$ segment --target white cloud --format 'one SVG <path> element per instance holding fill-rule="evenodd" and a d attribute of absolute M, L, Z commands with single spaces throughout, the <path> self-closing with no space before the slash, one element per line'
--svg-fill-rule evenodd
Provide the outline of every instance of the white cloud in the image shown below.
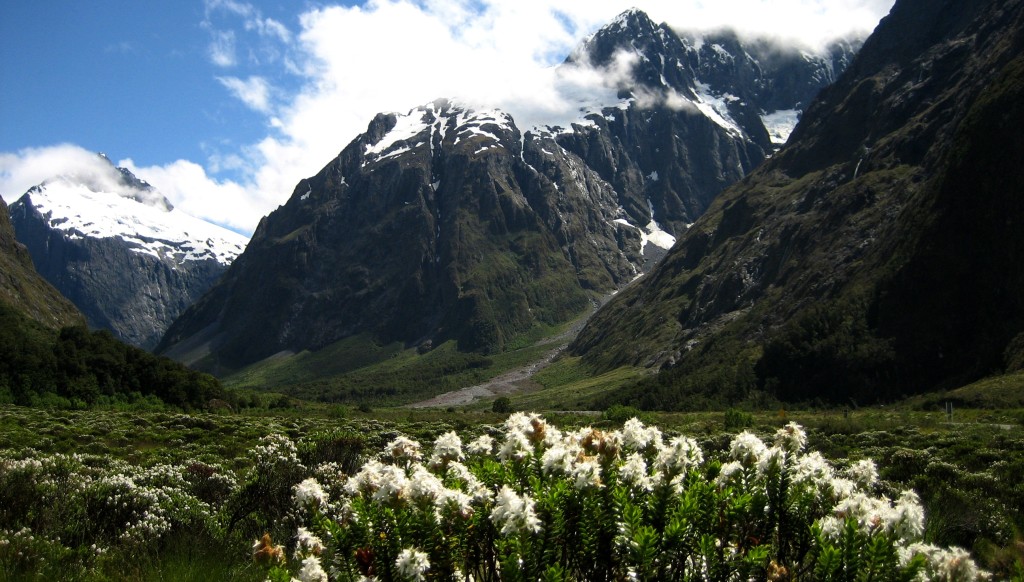
<path fill-rule="evenodd" d="M 251 233 L 262 216 L 275 206 L 275 200 L 260 198 L 260 193 L 233 181 L 223 181 L 210 177 L 201 165 L 187 160 L 178 160 L 170 164 L 144 167 L 137 166 L 131 158 L 118 161 L 118 165 L 127 168 L 137 176 L 148 181 L 180 210 L 186 213 L 246 234 Z"/>
<path fill-rule="evenodd" d="M 27 148 L 14 153 L 0 153 L 0 193 L 8 203 L 13 202 L 32 187 L 59 175 L 76 176 L 93 183 L 99 187 L 109 190 L 116 188 L 117 182 L 116 171 L 98 157 L 96 153 L 71 144 L 63 144 L 55 146 L 40 148 Z"/>
<path fill-rule="evenodd" d="M 235 46 L 235 35 L 233 31 L 212 31 L 212 39 L 208 47 L 208 51 L 211 62 L 217 66 L 226 68 L 234 66 L 237 62 Z"/>
<path fill-rule="evenodd" d="M 262 36 L 274 37 L 283 42 L 289 42 L 291 38 L 291 32 L 282 23 L 269 17 L 265 18 L 260 10 L 251 4 L 232 0 L 206 0 L 205 5 L 206 19 L 209 23 L 212 13 L 219 11 L 235 15 L 242 18 L 244 22 L 244 26 L 247 31 L 255 31 Z"/>
<path fill-rule="evenodd" d="M 163 166 L 138 167 L 131 159 L 118 161 L 117 165 L 129 169 L 138 177 L 147 181 L 173 205 L 190 214 L 242 232 L 251 232 L 262 216 L 274 201 L 254 198 L 252 191 L 234 182 L 219 181 L 209 177 L 200 165 L 182 159 Z M 61 176 L 67 176 L 90 185 L 96 191 L 116 192 L 146 196 L 141 192 L 124 192 L 125 188 L 119 181 L 119 174 L 111 163 L 102 160 L 96 153 L 72 144 L 62 144 L 40 148 L 27 148 L 14 153 L 0 153 L 0 192 L 6 202 L 12 203 L 33 186 Z"/>
<path fill-rule="evenodd" d="M 246 105 L 257 112 L 270 113 L 270 99 L 271 89 L 268 83 L 264 78 L 257 76 L 250 76 L 246 81 L 235 77 L 217 77 L 217 80 Z"/>

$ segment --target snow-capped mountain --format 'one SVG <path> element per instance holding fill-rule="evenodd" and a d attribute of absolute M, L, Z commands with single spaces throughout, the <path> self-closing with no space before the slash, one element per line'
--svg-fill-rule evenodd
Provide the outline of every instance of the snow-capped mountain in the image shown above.
<path fill-rule="evenodd" d="M 519 127 L 509 113 L 443 99 L 404 112 L 378 114 L 363 132 L 316 175 L 300 181 L 287 203 L 262 220 L 247 248 L 218 284 L 171 327 L 157 350 L 220 373 L 278 354 L 318 349 L 354 335 L 424 347 L 454 340 L 462 350 L 498 352 L 536 324 L 558 324 L 579 314 L 593 297 L 622 287 L 652 266 L 722 190 L 761 163 L 774 148 L 755 100 L 739 100 L 696 75 L 694 50 L 665 25 L 655 26 L 643 12 L 630 11 L 583 43 L 561 67 L 594 67 L 614 85 L 608 103 L 582 102 L 579 118 L 567 127 Z"/>
<path fill-rule="evenodd" d="M 60 175 L 30 189 L 11 206 L 11 215 L 18 240 L 27 247 L 39 272 L 82 310 L 92 327 L 108 329 L 128 343 L 151 349 L 173 319 L 211 285 L 246 247 L 246 237 L 191 216 L 174 207 L 150 185 L 123 168 L 116 168 L 101 154 L 94 172 L 84 175 Z"/>

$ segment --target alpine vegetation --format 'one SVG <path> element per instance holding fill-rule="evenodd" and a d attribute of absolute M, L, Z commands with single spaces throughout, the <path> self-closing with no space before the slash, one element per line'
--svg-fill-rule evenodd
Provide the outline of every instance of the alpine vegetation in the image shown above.
<path fill-rule="evenodd" d="M 483 435 L 466 445 L 453 431 L 438 437 L 429 456 L 417 441 L 400 435 L 350 477 L 328 469 L 294 487 L 292 517 L 299 522 L 296 537 L 277 547 L 268 535 L 254 543 L 254 556 L 273 581 L 380 580 L 791 580 L 987 580 L 965 551 L 924 544 L 925 514 L 916 492 L 907 489 L 894 500 L 886 496 L 873 460 L 862 460 L 842 469 L 830 464 L 819 452 L 806 450 L 807 434 L 794 422 L 778 430 L 771 444 L 746 431 L 735 436 L 720 458 L 707 458 L 697 442 L 685 436 L 666 437 L 659 429 L 632 418 L 620 430 L 604 431 L 589 427 L 563 432 L 536 414 L 512 413 L 501 431 Z"/>

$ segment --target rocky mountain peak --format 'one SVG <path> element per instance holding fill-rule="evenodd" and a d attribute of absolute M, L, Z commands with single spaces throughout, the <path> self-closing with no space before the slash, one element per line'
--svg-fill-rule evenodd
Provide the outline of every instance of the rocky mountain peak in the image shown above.
<path fill-rule="evenodd" d="M 65 173 L 55 168 L 57 176 L 31 188 L 11 206 L 11 217 L 19 241 L 26 246 L 39 273 L 79 307 L 92 327 L 108 329 L 125 342 L 151 349 L 173 319 L 211 285 L 244 248 L 247 238 L 177 210 L 150 184 L 124 168 L 117 168 L 102 154 L 99 163 Z"/>
<path fill-rule="evenodd" d="M 578 64 L 603 68 L 620 77 L 618 81 L 620 90 L 625 94 L 638 88 L 649 91 L 678 91 L 690 98 L 695 96 L 689 69 L 685 59 L 686 51 L 678 36 L 664 24 L 657 25 L 641 10 L 634 8 L 621 14 L 612 22 L 581 43 L 566 60 L 566 64 Z"/>

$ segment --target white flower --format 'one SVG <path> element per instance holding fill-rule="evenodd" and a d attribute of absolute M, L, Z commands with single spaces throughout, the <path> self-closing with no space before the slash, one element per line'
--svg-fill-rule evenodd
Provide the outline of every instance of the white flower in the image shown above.
<path fill-rule="evenodd" d="M 548 426 L 546 421 L 539 415 L 535 413 L 528 414 L 520 412 L 512 413 L 505 421 L 506 433 L 518 432 L 523 434 L 532 443 L 539 443 L 546 439 Z"/>
<path fill-rule="evenodd" d="M 462 450 L 462 442 L 459 436 L 453 431 L 449 431 L 436 439 L 430 463 L 431 466 L 440 466 L 450 461 L 461 461 L 464 457 Z"/>
<path fill-rule="evenodd" d="M 653 480 L 648 474 L 648 470 L 646 462 L 640 453 L 634 452 L 628 456 L 619 471 L 620 478 L 623 482 L 643 491 L 651 491 L 653 488 Z"/>
<path fill-rule="evenodd" d="M 757 466 L 757 475 L 763 477 L 777 469 L 781 469 L 785 466 L 787 455 L 787 450 L 778 446 L 773 446 L 764 452 L 758 461 Z"/>
<path fill-rule="evenodd" d="M 833 542 L 838 541 L 845 525 L 845 519 L 834 516 L 825 516 L 818 522 L 823 536 Z"/>
<path fill-rule="evenodd" d="M 930 544 L 916 543 L 899 552 L 901 565 L 906 565 L 914 555 L 923 555 L 926 560 L 924 571 L 920 574 L 920 579 L 939 580 L 946 582 L 985 580 L 989 579 L 989 574 L 978 569 L 976 563 L 970 558 L 969 553 L 961 548 L 953 547 L 946 549 L 937 547 Z"/>
<path fill-rule="evenodd" d="M 423 465 L 415 464 L 412 469 L 412 474 L 408 482 L 409 497 L 414 501 L 426 501 L 433 503 L 445 488 L 443 482 L 435 475 L 428 470 Z"/>
<path fill-rule="evenodd" d="M 396 461 L 400 461 L 404 460 L 412 462 L 421 460 L 422 456 L 420 451 L 421 447 L 420 443 L 405 436 L 399 436 L 386 446 L 386 450 L 391 457 Z"/>
<path fill-rule="evenodd" d="M 361 493 L 372 494 L 377 491 L 380 487 L 382 479 L 382 471 L 385 465 L 375 459 L 373 459 L 364 464 L 358 473 L 350 478 L 345 484 L 344 489 L 349 495 L 354 496 Z"/>
<path fill-rule="evenodd" d="M 924 532 L 924 523 L 925 519 L 924 510 L 920 503 L 918 495 L 913 490 L 904 490 L 893 509 L 888 526 L 898 537 L 904 540 L 920 539 Z"/>
<path fill-rule="evenodd" d="M 841 478 L 836 478 L 831 481 L 832 494 L 834 500 L 839 501 L 848 498 L 858 491 L 858 488 L 855 482 L 849 479 Z"/>
<path fill-rule="evenodd" d="M 736 475 L 742 475 L 743 465 L 738 461 L 730 461 L 721 466 L 719 475 L 716 479 L 716 483 L 721 487 L 723 487 L 729 483 Z"/>
<path fill-rule="evenodd" d="M 684 472 L 703 463 L 703 454 L 697 442 L 687 437 L 677 436 L 670 441 L 667 447 L 661 448 L 656 461 L 658 467 L 671 474 Z"/>
<path fill-rule="evenodd" d="M 811 484 L 818 489 L 824 489 L 830 485 L 833 478 L 833 471 L 831 466 L 818 451 L 813 452 L 799 457 L 796 461 L 792 469 L 792 478 L 793 482 L 798 484 L 803 483 Z"/>
<path fill-rule="evenodd" d="M 735 460 L 740 462 L 746 466 L 751 467 L 757 464 L 761 458 L 768 450 L 765 444 L 755 435 L 748 431 L 744 431 L 732 439 L 730 446 L 730 457 Z"/>
<path fill-rule="evenodd" d="M 542 530 L 540 520 L 536 515 L 534 507 L 535 501 L 527 494 L 520 496 L 512 489 L 506 485 L 498 493 L 495 500 L 495 505 L 490 514 L 491 521 L 499 527 L 502 535 L 513 535 L 519 533 L 538 533 Z"/>
<path fill-rule="evenodd" d="M 435 502 L 437 509 L 442 511 L 449 508 L 453 509 L 462 519 L 467 519 L 474 514 L 474 509 L 472 506 L 473 498 L 469 495 L 461 491 L 444 488 L 437 496 Z"/>
<path fill-rule="evenodd" d="M 587 458 L 575 464 L 572 468 L 572 476 L 576 489 L 581 490 L 593 487 L 596 488 L 601 488 L 601 468 L 595 458 Z"/>
<path fill-rule="evenodd" d="M 305 556 L 319 556 L 324 549 L 322 540 L 304 527 L 298 527 L 297 537 L 297 541 L 294 555 L 297 560 Z"/>
<path fill-rule="evenodd" d="M 533 455 L 533 448 L 526 434 L 519 431 L 510 431 L 505 436 L 504 442 L 498 454 L 499 459 L 503 461 L 514 460 L 523 460 Z"/>
<path fill-rule="evenodd" d="M 494 448 L 494 439 L 488 435 L 484 434 L 473 441 L 467 446 L 467 451 L 472 455 L 490 455 Z"/>
<path fill-rule="evenodd" d="M 855 492 L 854 494 L 840 501 L 834 509 L 835 516 L 843 518 L 851 518 L 857 521 L 858 527 L 861 531 L 867 533 L 886 528 L 891 521 L 890 515 L 892 508 L 888 500 L 883 498 L 873 498 L 861 492 Z"/>
<path fill-rule="evenodd" d="M 461 481 L 465 484 L 465 491 L 472 496 L 474 502 L 489 502 L 493 495 L 483 482 L 481 482 L 463 463 L 453 462 L 448 464 L 448 474 Z"/>
<path fill-rule="evenodd" d="M 878 473 L 877 468 L 873 460 L 869 459 L 864 459 L 855 463 L 848 468 L 846 472 L 850 479 L 851 479 L 863 488 L 868 489 L 874 486 L 878 478 Z"/>
<path fill-rule="evenodd" d="M 774 444 L 792 453 L 799 453 L 806 446 L 807 440 L 806 433 L 800 425 L 794 422 L 790 422 L 776 432 Z"/>
<path fill-rule="evenodd" d="M 660 447 L 662 435 L 660 430 L 656 427 L 645 427 L 641 421 L 634 417 L 624 423 L 622 431 L 622 444 L 625 449 L 635 451 L 644 451 L 650 446 Z"/>
<path fill-rule="evenodd" d="M 310 556 L 303 559 L 301 568 L 298 573 L 298 579 L 302 582 L 328 582 L 328 576 L 322 567 L 319 558 L 314 556 Z"/>
<path fill-rule="evenodd" d="M 424 573 L 431 567 L 426 553 L 410 548 L 402 550 L 396 559 L 395 564 L 396 569 L 401 576 L 406 579 L 421 582 L 425 580 Z"/>
<path fill-rule="evenodd" d="M 316 479 L 311 477 L 306 479 L 293 487 L 293 500 L 296 506 L 300 509 L 305 509 L 311 507 L 321 509 L 327 506 L 327 495 Z"/>
<path fill-rule="evenodd" d="M 380 479 L 378 489 L 374 492 L 372 497 L 374 501 L 386 504 L 407 499 L 410 495 L 410 482 L 404 471 L 398 467 L 390 465 L 383 465 L 380 471 Z"/>
<path fill-rule="evenodd" d="M 558 443 L 545 451 L 541 458 L 542 469 L 546 475 L 553 473 L 564 475 L 569 474 L 577 457 L 582 454 L 582 450 L 577 445 L 570 443 L 568 446 L 564 443 Z"/>

